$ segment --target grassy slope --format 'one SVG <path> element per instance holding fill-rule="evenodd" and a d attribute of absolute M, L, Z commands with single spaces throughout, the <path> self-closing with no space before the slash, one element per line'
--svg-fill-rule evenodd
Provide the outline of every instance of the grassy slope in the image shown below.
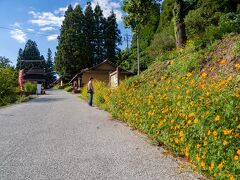
<path fill-rule="evenodd" d="M 131 126 L 147 134 L 152 138 L 161 143 L 165 144 L 177 154 L 187 158 L 192 166 L 213 177 L 221 179 L 240 179 L 240 149 L 239 145 L 240 137 L 240 90 L 239 83 L 240 79 L 239 75 L 240 57 L 240 35 L 232 35 L 204 49 L 198 49 L 196 45 L 196 41 L 190 41 L 184 49 L 176 50 L 163 55 L 158 59 L 165 61 L 156 61 L 149 69 L 142 73 L 140 77 L 134 77 L 122 83 L 118 89 L 110 89 L 98 81 L 95 85 L 95 103 L 110 111 L 115 117 L 121 119 L 126 122 Z M 83 97 L 87 95 L 85 87 L 83 90 Z"/>

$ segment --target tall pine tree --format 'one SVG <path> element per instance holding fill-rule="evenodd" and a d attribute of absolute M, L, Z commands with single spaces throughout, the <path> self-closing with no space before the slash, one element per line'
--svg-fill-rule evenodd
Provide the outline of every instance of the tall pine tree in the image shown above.
<path fill-rule="evenodd" d="M 27 71 L 32 68 L 44 69 L 45 65 L 45 62 L 29 62 L 28 60 L 34 61 L 35 60 L 44 60 L 44 57 L 40 55 L 39 49 L 38 49 L 36 41 L 28 40 L 25 46 L 24 50 L 20 49 L 17 61 L 17 69 L 25 69 L 23 70 Z M 25 61 L 20 61 L 20 60 L 24 60 Z"/>
<path fill-rule="evenodd" d="M 88 66 L 90 67 L 94 64 L 96 64 L 94 56 L 95 44 L 94 34 L 95 28 L 94 17 L 94 13 L 90 2 L 88 2 L 85 10 L 84 25 L 85 49 L 86 57 L 88 62 Z"/>
<path fill-rule="evenodd" d="M 116 20 L 116 16 L 114 12 L 112 11 L 111 10 L 111 14 L 107 19 L 107 20 L 105 28 L 105 40 L 106 58 L 109 60 L 115 63 L 116 63 L 116 55 L 120 50 L 118 47 L 118 46 L 121 42 L 121 38 L 120 31 L 118 28 L 118 25 Z"/>
<path fill-rule="evenodd" d="M 95 59 L 94 57 L 96 65 L 97 64 L 103 61 L 105 57 L 106 51 L 104 47 L 105 40 L 104 37 L 105 30 L 104 29 L 106 25 L 106 20 L 103 15 L 103 11 L 102 11 L 100 6 L 97 4 L 94 10 L 94 20 L 95 28 L 94 32 L 95 46 L 95 53 L 94 51 Z"/>
<path fill-rule="evenodd" d="M 55 78 L 54 65 L 53 63 L 52 52 L 50 48 L 48 50 L 46 62 L 45 71 L 47 74 L 47 80 L 46 84 L 47 86 L 51 84 L 51 83 L 55 81 L 56 77 Z"/>
<path fill-rule="evenodd" d="M 60 75 L 64 77 L 68 80 L 72 77 L 72 69 L 74 68 L 72 64 L 71 64 L 73 61 L 73 54 L 74 48 L 73 44 L 74 38 L 74 29 L 72 28 L 73 22 L 72 18 L 73 16 L 73 9 L 71 5 L 69 5 L 67 10 L 65 13 L 65 18 L 61 27 L 60 34 L 59 39 L 58 37 L 59 43 L 58 42 L 57 52 L 55 58 L 56 69 Z"/>
<path fill-rule="evenodd" d="M 21 68 L 21 63 L 23 52 L 22 48 L 20 48 L 18 54 L 17 62 L 16 67 L 17 70 L 20 70 Z"/>
<path fill-rule="evenodd" d="M 71 5 L 70 5 L 65 13 L 65 18 L 61 27 L 60 35 L 58 38 L 58 42 L 57 51 L 55 57 L 55 66 L 56 70 L 60 76 L 64 77 L 66 80 L 70 80 L 75 74 L 79 73 L 82 69 L 92 67 L 92 66 L 101 62 L 107 58 L 114 62 L 115 60 L 116 53 L 119 49 L 117 47 L 121 40 L 120 32 L 116 21 L 116 17 L 113 11 L 112 12 L 108 19 L 104 18 L 103 13 L 100 6 L 98 4 L 93 11 L 92 6 L 89 1 L 83 15 L 82 8 L 78 5 L 73 9 Z"/>

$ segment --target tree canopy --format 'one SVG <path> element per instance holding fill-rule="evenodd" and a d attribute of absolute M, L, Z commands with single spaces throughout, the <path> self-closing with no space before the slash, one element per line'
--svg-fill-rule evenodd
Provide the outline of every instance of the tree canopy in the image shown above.
<path fill-rule="evenodd" d="M 121 40 L 120 32 L 118 26 L 114 12 L 107 18 L 104 17 L 101 7 L 97 4 L 94 10 L 92 9 L 92 5 L 89 1 L 84 12 L 78 4 L 73 10 L 71 4 L 65 13 L 65 18 L 63 22 L 58 40 L 58 44 L 55 59 L 55 67 L 57 72 L 63 77 L 67 80 L 70 80 L 74 75 L 78 73 L 83 69 L 92 67 L 92 66 L 101 62 L 106 59 L 116 63 L 117 52 L 119 51 L 118 46 Z"/>

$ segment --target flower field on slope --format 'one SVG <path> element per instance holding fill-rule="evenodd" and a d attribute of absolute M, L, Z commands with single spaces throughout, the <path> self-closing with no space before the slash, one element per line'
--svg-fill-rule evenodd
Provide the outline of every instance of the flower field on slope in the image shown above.
<path fill-rule="evenodd" d="M 194 44 L 190 42 L 183 50 L 178 50 L 171 52 L 165 58 L 171 61 L 156 62 L 148 70 L 144 72 L 138 77 L 136 76 L 122 82 L 117 89 L 111 89 L 105 83 L 99 82 L 94 82 L 95 94 L 93 103 L 110 112 L 113 116 L 125 122 L 130 126 L 139 130 L 158 142 L 165 145 L 179 156 L 183 156 L 188 159 L 191 166 L 211 177 L 218 179 L 240 179 L 240 75 L 239 77 L 240 70 L 239 55 L 234 48 L 230 50 L 235 52 L 232 57 L 224 56 L 222 49 L 224 52 L 224 44 L 229 42 L 228 47 L 239 47 L 240 40 L 235 41 L 236 46 L 230 45 L 232 37 L 228 37 L 223 43 L 220 42 L 209 46 L 205 49 L 197 50 Z M 206 66 L 204 59 L 210 53 L 216 50 L 210 68 L 201 68 Z M 82 92 L 83 97 L 87 99 L 87 91 L 85 86 Z"/>
<path fill-rule="evenodd" d="M 216 78 L 207 78 L 207 73 L 202 73 L 200 77 L 196 76 L 188 72 L 185 76 L 177 79 L 162 77 L 160 81 L 155 81 L 149 82 L 141 81 L 141 78 L 132 78 L 121 84 L 118 89 L 110 89 L 103 83 L 99 82 L 95 82 L 95 103 L 111 112 L 113 116 L 128 123 L 128 125 L 144 132 L 159 142 L 166 145 L 179 155 L 187 158 L 194 168 L 199 169 L 212 176 L 222 179 L 228 178 L 233 179 L 240 179 L 240 88 L 236 77 Z M 86 86 L 83 91 L 83 96 L 87 97 Z"/>

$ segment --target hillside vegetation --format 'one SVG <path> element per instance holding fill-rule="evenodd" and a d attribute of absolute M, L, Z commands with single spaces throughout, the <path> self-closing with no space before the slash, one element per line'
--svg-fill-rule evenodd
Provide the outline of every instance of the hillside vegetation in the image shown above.
<path fill-rule="evenodd" d="M 123 0 L 123 9 L 127 14 L 123 22 L 134 31 L 133 41 L 131 49 L 122 53 L 121 67 L 137 72 L 136 58 L 136 41 L 137 33 L 140 37 L 141 57 L 141 68 L 142 72 L 140 76 L 135 76 L 125 81 L 116 89 L 109 88 L 106 84 L 99 82 L 94 82 L 95 90 L 94 100 L 96 104 L 109 111 L 114 117 L 124 121 L 130 126 L 143 132 L 160 144 L 164 144 L 176 154 L 185 157 L 193 168 L 202 172 L 206 175 L 215 179 L 240 179 L 240 76 L 240 5 L 238 0 L 164 0 L 161 5 L 158 0 Z M 82 91 L 83 97 L 87 98 L 86 86 Z M 161 7 L 161 14 L 157 13 L 159 9 Z"/>
<path fill-rule="evenodd" d="M 184 49 L 180 49 L 174 50 L 165 54 L 165 61 L 159 60 L 155 62 L 145 71 L 139 77 L 135 76 L 122 83 L 118 89 L 110 89 L 106 84 L 99 82 L 95 82 L 95 103 L 107 110 L 111 112 L 114 117 L 124 121 L 130 126 L 135 128 L 147 134 L 160 144 L 164 144 L 179 156 L 183 156 L 189 160 L 189 164 L 208 175 L 220 179 L 240 179 L 240 149 L 239 145 L 240 135 L 240 78 L 239 74 L 240 70 L 240 35 L 229 35 L 222 40 L 209 45 L 205 48 L 199 50 L 193 41 L 189 41 Z M 83 96 L 87 97 L 86 86 L 83 90 Z"/>

